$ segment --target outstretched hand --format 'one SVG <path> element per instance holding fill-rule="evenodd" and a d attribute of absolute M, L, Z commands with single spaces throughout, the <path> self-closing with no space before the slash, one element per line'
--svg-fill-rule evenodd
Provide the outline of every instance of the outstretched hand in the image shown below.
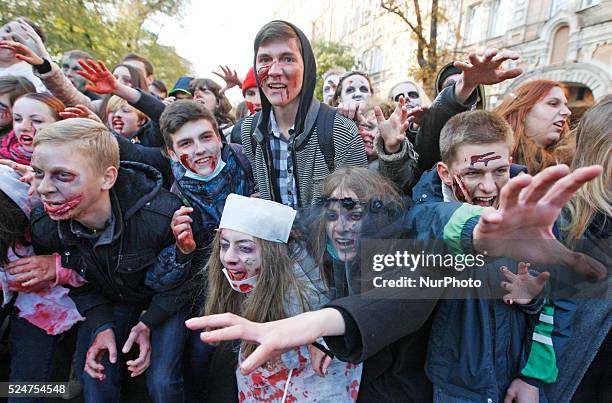
<path fill-rule="evenodd" d="M 501 282 L 500 286 L 509 293 L 503 296 L 504 302 L 508 304 L 515 304 L 524 305 L 529 303 L 541 293 L 551 274 L 547 272 L 540 273 L 536 276 L 532 276 L 529 272 L 530 263 L 520 262 L 517 274 L 512 273 L 505 265 L 501 267 L 502 273 L 506 279 L 506 281 Z"/>
<path fill-rule="evenodd" d="M 552 229 L 564 206 L 568 203 L 579 188 L 602 173 L 602 167 L 597 165 L 579 168 L 571 173 L 567 165 L 555 165 L 545 169 L 533 177 L 526 174 L 512 178 L 501 190 L 499 209 L 488 207 L 483 210 L 479 221 L 474 229 L 474 246 L 477 251 L 487 253 L 491 256 L 505 256 L 516 260 L 537 263 L 559 264 L 570 267 L 586 276 L 603 279 L 608 271 L 601 263 L 587 255 L 571 251 L 555 238 Z"/>
<path fill-rule="evenodd" d="M 430 108 L 429 106 L 419 106 L 407 110 L 407 121 L 410 123 L 414 123 L 420 126 L 422 126 L 423 120 L 426 114 L 429 112 Z"/>
<path fill-rule="evenodd" d="M 16 41 L 6 40 L 2 40 L 0 43 L 0 48 L 11 50 L 15 53 L 15 58 L 26 62 L 34 66 L 43 64 L 44 60 L 34 52 L 34 51 L 24 44 Z"/>
<path fill-rule="evenodd" d="M 90 119 L 103 124 L 100 118 L 90 109 L 83 105 L 76 105 L 72 107 L 66 107 L 63 112 L 58 113 L 62 119 L 79 118 L 85 118 Z"/>
<path fill-rule="evenodd" d="M 212 73 L 222 78 L 226 82 L 225 86 L 221 89 L 220 94 L 224 94 L 228 90 L 236 86 L 241 88 L 243 80 L 239 78 L 235 70 L 231 70 L 229 66 L 223 66 L 219 65 L 219 68 L 222 70 L 223 74 L 213 71 Z"/>
<path fill-rule="evenodd" d="M 455 61 L 453 65 L 463 71 L 463 79 L 466 85 L 477 85 L 481 84 L 488 85 L 496 84 L 506 80 L 518 77 L 522 73 L 522 69 L 518 68 L 507 70 L 502 69 L 502 64 L 508 60 L 518 60 L 519 53 L 505 49 L 501 50 L 493 49 L 488 49 L 481 55 L 474 53 L 469 54 L 469 62 Z"/>
<path fill-rule="evenodd" d="M 206 343 L 215 343 L 232 340 L 243 340 L 258 344 L 256 350 L 243 361 L 240 367 L 242 374 L 248 374 L 265 363 L 296 347 L 313 343 L 321 336 L 343 335 L 345 330 L 343 317 L 338 310 L 331 308 L 325 308 L 317 311 L 308 312 L 289 318 L 271 322 L 261 323 L 252 322 L 239 316 L 229 313 L 206 316 L 191 319 L 186 322 L 186 326 L 192 330 L 212 328 L 218 329 L 201 333 L 200 339 Z"/>
<path fill-rule="evenodd" d="M 410 122 L 407 122 L 408 112 L 404 107 L 405 101 L 402 95 L 396 106 L 395 110 L 388 119 L 385 119 L 382 111 L 379 106 L 374 107 L 374 111 L 380 135 L 383 141 L 386 154 L 393 154 L 398 152 L 401 148 L 402 143 L 406 137 L 405 133 Z"/>
<path fill-rule="evenodd" d="M 458 102 L 464 104 L 479 84 L 490 85 L 495 84 L 517 77 L 522 73 L 522 69 L 518 68 L 507 70 L 502 69 L 502 64 L 508 60 L 518 60 L 519 54 L 513 51 L 506 50 L 488 49 L 481 56 L 474 53 L 469 53 L 469 62 L 464 62 L 458 61 L 454 62 L 454 66 L 462 70 L 462 74 L 455 84 L 455 94 Z"/>
<path fill-rule="evenodd" d="M 33 51 L 36 55 L 43 59 L 50 60 L 50 56 L 42 40 L 36 31 L 22 18 L 18 18 L 17 21 L 21 28 L 25 33 L 25 37 L 19 36 L 13 36 L 14 40 L 23 44 Z"/>
<path fill-rule="evenodd" d="M 110 72 L 102 61 L 98 61 L 98 63 L 90 59 L 85 60 L 79 60 L 79 64 L 84 69 L 76 73 L 92 83 L 86 85 L 85 89 L 101 94 L 105 94 L 114 93 L 117 89 L 119 83 L 112 73 Z"/>

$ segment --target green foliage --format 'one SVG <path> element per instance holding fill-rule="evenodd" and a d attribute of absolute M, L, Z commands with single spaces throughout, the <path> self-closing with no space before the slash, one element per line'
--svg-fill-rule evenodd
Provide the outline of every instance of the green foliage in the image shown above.
<path fill-rule="evenodd" d="M 178 77 L 189 73 L 192 64 L 177 54 L 174 47 L 157 44 L 157 34 L 144 29 L 145 21 L 151 17 L 163 15 L 174 16 L 178 18 L 189 0 L 66 0 L 59 1 L 39 0 L 4 0 L 0 12 L 0 21 L 4 23 L 18 16 L 27 17 L 41 26 L 47 35 L 47 47 L 50 54 L 58 61 L 64 52 L 75 49 L 85 50 L 96 59 L 103 60 L 110 68 L 119 62 L 128 53 L 136 53 L 149 58 L 155 67 L 156 78 L 164 80 L 171 87 Z"/>
<path fill-rule="evenodd" d="M 316 61 L 317 69 L 317 85 L 315 89 L 315 97 L 320 100 L 323 98 L 322 91 L 322 77 L 325 72 L 334 67 L 341 67 L 350 70 L 355 64 L 355 57 L 351 48 L 347 46 L 337 43 L 330 42 L 332 43 L 315 42 L 313 45 L 313 50 Z"/>

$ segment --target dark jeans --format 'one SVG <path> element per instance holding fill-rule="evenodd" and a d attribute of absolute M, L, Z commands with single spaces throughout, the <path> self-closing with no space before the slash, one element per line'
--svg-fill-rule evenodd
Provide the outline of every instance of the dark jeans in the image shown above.
<path fill-rule="evenodd" d="M 209 373 L 212 355 L 215 350 L 214 346 L 202 342 L 200 338 L 201 330 L 187 332 L 189 333 L 185 350 L 183 366 L 184 370 L 183 372 L 185 380 L 185 401 L 189 403 L 199 403 L 207 401 L 209 388 L 207 387 L 210 378 Z"/>
<path fill-rule="evenodd" d="M 182 357 L 187 335 L 187 330 L 184 324 L 186 317 L 186 309 L 182 309 L 151 331 L 151 364 L 146 371 L 148 391 L 150 396 L 154 402 L 184 402 L 184 396 L 182 370 Z M 105 380 L 101 381 L 91 378 L 85 371 L 83 375 L 85 402 L 121 402 L 121 375 L 125 368 L 126 357 L 121 350 L 132 328 L 138 321 L 141 311 L 142 310 L 132 305 L 118 303 L 113 305 L 115 320 L 114 332 L 118 356 L 117 364 L 110 364 L 107 353 L 101 362 L 104 367 Z M 80 331 L 80 337 L 88 337 L 87 346 L 91 346 L 95 338 L 94 332 L 88 331 Z"/>
<path fill-rule="evenodd" d="M 612 398 L 612 351 L 599 351 L 585 374 L 572 399 L 572 403 L 609 403 Z"/>
<path fill-rule="evenodd" d="M 50 377 L 53 366 L 53 359 L 57 342 L 60 336 L 50 336 L 45 331 L 30 323 L 24 319 L 19 317 L 17 309 L 13 308 L 10 315 L 9 347 L 11 359 L 10 378 L 11 382 L 48 382 Z M 42 402 L 46 399 L 40 398 L 12 398 L 8 400 L 11 403 Z"/>

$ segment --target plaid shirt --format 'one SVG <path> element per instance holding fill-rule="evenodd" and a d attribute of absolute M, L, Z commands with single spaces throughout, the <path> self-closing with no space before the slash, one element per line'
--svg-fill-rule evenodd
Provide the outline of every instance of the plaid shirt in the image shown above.
<path fill-rule="evenodd" d="M 289 129 L 290 139 L 288 142 L 283 136 L 280 128 L 279 128 L 275 119 L 273 111 L 270 111 L 269 132 L 273 134 L 270 137 L 270 143 L 273 160 L 274 176 L 276 182 L 274 185 L 278 187 L 282 204 L 287 205 L 293 208 L 297 207 L 297 190 L 294 174 L 292 150 L 293 146 L 293 128 Z"/>

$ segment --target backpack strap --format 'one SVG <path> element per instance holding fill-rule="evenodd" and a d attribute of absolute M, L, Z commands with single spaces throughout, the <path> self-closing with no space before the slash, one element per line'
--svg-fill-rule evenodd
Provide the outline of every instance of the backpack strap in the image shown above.
<path fill-rule="evenodd" d="M 335 151 L 333 139 L 333 131 L 335 116 L 337 112 L 337 109 L 321 102 L 317 118 L 317 136 L 320 149 L 324 157 L 327 166 L 330 173 L 335 170 Z"/>
<path fill-rule="evenodd" d="M 261 112 L 257 112 L 253 117 L 249 131 L 252 150 L 253 156 L 255 155 L 256 151 L 256 141 L 253 135 L 256 128 L 259 122 L 261 116 Z"/>
<path fill-rule="evenodd" d="M 233 155 L 237 161 L 239 165 L 246 175 L 249 180 L 253 181 L 253 177 L 252 168 L 250 163 L 246 155 L 242 151 L 242 146 L 238 144 L 228 143 L 227 145 L 230 149 L 230 151 Z"/>

